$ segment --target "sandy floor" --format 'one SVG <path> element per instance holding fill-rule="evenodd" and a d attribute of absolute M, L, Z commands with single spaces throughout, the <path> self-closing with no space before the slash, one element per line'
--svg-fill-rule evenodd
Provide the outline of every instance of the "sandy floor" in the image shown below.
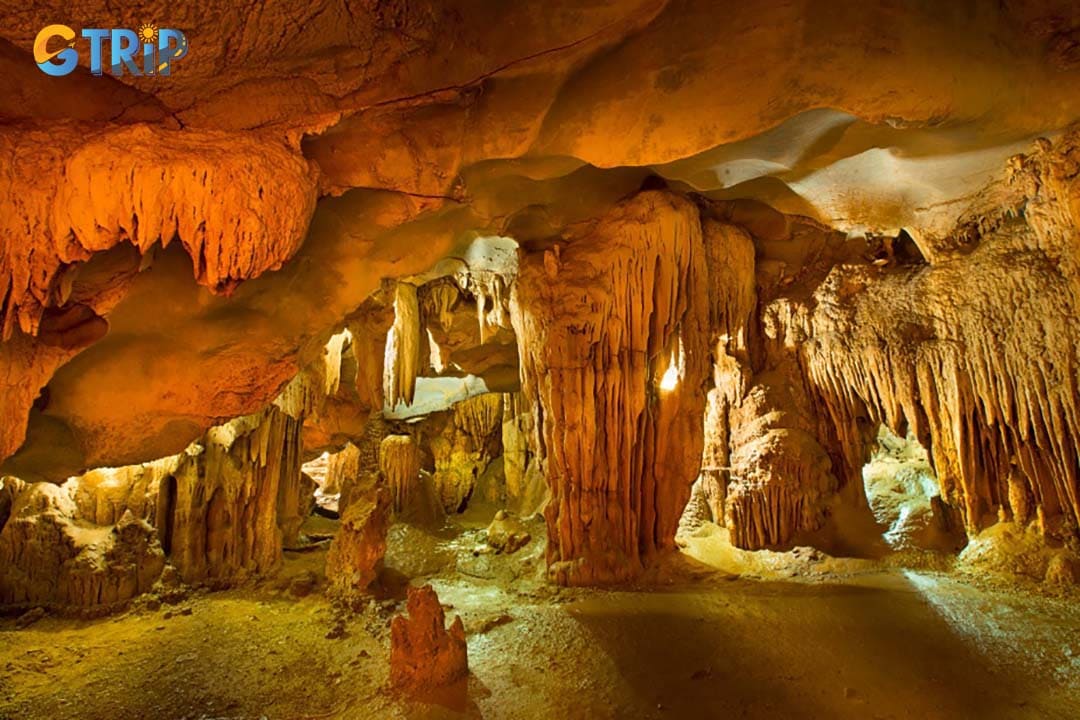
<path fill-rule="evenodd" d="M 402 572 L 428 572 L 443 601 L 462 615 L 469 633 L 471 680 L 427 702 L 405 700 L 386 690 L 389 617 L 400 609 L 400 601 L 386 597 L 359 614 L 340 617 L 318 593 L 297 600 L 274 584 L 212 594 L 195 594 L 176 605 L 136 608 L 120 616 L 90 622 L 48 617 L 21 631 L 10 618 L 0 621 L 0 719 L 343 718 L 1080 718 L 1080 604 L 974 588 L 939 574 L 876 570 L 864 564 L 842 573 L 826 558 L 774 558 L 777 568 L 802 567 L 791 580 L 746 579 L 747 575 L 776 577 L 760 568 L 737 576 L 683 559 L 659 588 L 626 591 L 556 590 L 535 580 L 542 540 L 509 558 L 479 553 L 476 531 L 435 536 L 399 528 L 392 539 L 387 586 Z M 284 577 L 320 566 L 322 553 L 290 554 Z M 708 548 L 690 547 L 687 553 L 709 558 Z"/>

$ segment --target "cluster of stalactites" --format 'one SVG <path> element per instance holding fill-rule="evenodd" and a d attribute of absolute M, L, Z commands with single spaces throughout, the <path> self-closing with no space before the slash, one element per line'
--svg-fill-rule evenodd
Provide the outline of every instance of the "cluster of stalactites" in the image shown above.
<path fill-rule="evenodd" d="M 317 198 L 313 167 L 282 143 L 249 136 L 229 137 L 188 129 L 180 133 L 143 126 L 121 127 L 87 135 L 84 128 L 56 126 L 46 140 L 32 133 L 0 133 L 0 152 L 12 162 L 0 175 L 0 339 L 7 340 L 17 325 L 27 334 L 36 334 L 44 308 L 63 304 L 72 273 L 94 254 L 129 240 L 141 252 L 177 240 L 191 258 L 196 281 L 214 290 L 228 290 L 240 282 L 281 266 L 301 245 Z"/>
<path fill-rule="evenodd" d="M 412 437 L 408 435 L 390 435 L 383 439 L 379 448 L 379 467 L 391 492 L 394 512 L 400 514 L 412 505 L 415 495 L 419 490 L 420 463 L 419 450 Z"/>
<path fill-rule="evenodd" d="M 511 281 L 500 273 L 489 270 L 471 270 L 467 276 L 467 281 L 463 284 L 475 299 L 481 345 L 485 342 L 492 332 L 510 325 L 508 304 L 510 296 L 509 286 Z"/>
<path fill-rule="evenodd" d="M 644 192 L 620 205 L 565 244 L 524 259 L 512 304 L 522 370 L 523 394 L 539 407 L 537 446 L 553 497 L 547 508 L 549 573 L 558 582 L 575 584 L 625 581 L 638 573 L 658 554 L 673 547 L 675 530 L 700 464 L 704 385 L 708 370 L 709 321 L 713 313 L 701 221 L 695 205 L 666 193 Z M 663 380 L 672 357 L 678 358 L 682 356 L 675 378 Z"/>
<path fill-rule="evenodd" d="M 481 445 L 501 422 L 502 418 L 502 395 L 493 393 L 487 393 L 456 403 L 453 407 L 453 422 L 456 427 L 468 435 L 477 446 Z"/>
<path fill-rule="evenodd" d="M 845 456 L 849 480 L 865 460 L 868 435 L 882 422 L 899 433 L 909 428 L 930 449 L 946 500 L 961 509 L 971 533 L 1016 510 L 1009 494 L 1026 496 L 1045 515 L 1075 526 L 1080 517 L 1077 449 L 1080 438 L 1080 367 L 1078 278 L 1048 256 L 1030 229 L 1001 229 L 966 256 L 913 273 L 876 277 L 871 269 L 837 267 L 815 295 L 816 306 L 810 313 L 774 312 L 774 329 L 807 337 L 800 350 L 804 367 L 820 401 L 822 418 Z M 806 318 L 803 328 L 786 327 L 782 319 Z"/>
<path fill-rule="evenodd" d="M 441 327 L 447 332 L 453 324 L 453 311 L 460 299 L 461 293 L 453 282 L 447 279 L 441 279 L 426 285 L 422 288 L 422 309 L 423 316 L 426 321 L 438 320 Z"/>
<path fill-rule="evenodd" d="M 343 352 L 351 341 L 351 332 L 346 329 L 331 337 L 324 347 L 322 354 L 290 380 L 275 399 L 272 404 L 285 414 L 297 419 L 318 414 L 327 398 L 336 393 L 340 386 Z"/>

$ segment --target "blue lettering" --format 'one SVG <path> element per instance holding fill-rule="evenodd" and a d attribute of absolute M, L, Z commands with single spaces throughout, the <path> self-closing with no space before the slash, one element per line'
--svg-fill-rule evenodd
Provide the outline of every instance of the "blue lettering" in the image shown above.
<path fill-rule="evenodd" d="M 111 35 L 111 73 L 118 77 L 122 76 L 125 68 L 132 75 L 137 76 L 141 74 L 134 60 L 135 54 L 140 45 L 137 35 L 134 31 L 126 29 L 113 29 Z"/>
<path fill-rule="evenodd" d="M 102 75 L 102 68 L 103 42 L 109 35 L 110 31 L 106 29 L 91 28 L 82 30 L 81 36 L 90 41 L 90 70 L 92 74 L 98 76 Z"/>
<path fill-rule="evenodd" d="M 177 29 L 163 28 L 159 30 L 158 44 L 159 58 L 157 70 L 159 75 L 170 76 L 170 66 L 172 61 L 183 58 L 187 54 L 188 46 L 185 34 Z"/>

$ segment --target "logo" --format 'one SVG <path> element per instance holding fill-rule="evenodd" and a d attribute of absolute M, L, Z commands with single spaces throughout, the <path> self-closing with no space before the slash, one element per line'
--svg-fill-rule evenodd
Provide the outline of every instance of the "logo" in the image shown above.
<path fill-rule="evenodd" d="M 159 28 L 151 23 L 145 23 L 136 30 L 115 28 L 111 29 L 87 28 L 82 30 L 81 39 L 89 42 L 89 65 L 92 75 L 103 75 L 103 63 L 108 45 L 108 71 L 118 78 L 126 73 L 132 76 L 171 75 L 171 63 L 187 55 L 188 45 L 184 32 L 170 28 Z M 34 60 L 42 71 L 51 76 L 64 76 L 74 71 L 79 60 L 77 33 L 71 28 L 60 23 L 44 27 L 38 34 L 34 44 Z"/>

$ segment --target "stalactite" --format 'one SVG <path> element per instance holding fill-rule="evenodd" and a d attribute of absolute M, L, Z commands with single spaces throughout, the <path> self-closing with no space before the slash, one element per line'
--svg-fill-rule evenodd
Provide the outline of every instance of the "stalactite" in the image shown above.
<path fill-rule="evenodd" d="M 384 403 L 390 403 L 389 396 L 384 393 L 387 368 L 393 366 L 386 364 L 386 345 L 382 341 L 389 336 L 395 320 L 391 301 L 379 302 L 381 294 L 365 303 L 355 317 L 351 318 L 348 324 L 349 331 L 355 340 L 352 344 L 353 353 L 357 366 L 355 381 L 355 388 L 359 405 L 368 410 L 382 410 Z"/>
<path fill-rule="evenodd" d="M 425 324 L 436 318 L 444 331 L 449 331 L 453 323 L 453 310 L 460 300 L 461 294 L 457 286 L 451 279 L 443 278 L 436 281 L 426 284 L 421 288 L 421 303 Z"/>
<path fill-rule="evenodd" d="M 814 296 L 815 305 L 802 328 L 790 328 L 775 314 L 780 333 L 807 336 L 798 353 L 820 403 L 827 434 L 834 438 L 850 481 L 865 460 L 865 434 L 881 422 L 899 432 L 908 426 L 930 450 L 945 498 L 960 508 L 971 533 L 996 521 L 1000 508 L 1029 494 L 1045 515 L 1075 527 L 1080 517 L 1077 450 L 1080 433 L 1077 369 L 1079 365 L 1077 280 L 1041 250 L 1025 226 L 1002 227 L 966 256 L 918 270 L 881 275 L 866 267 L 836 267 Z"/>
<path fill-rule="evenodd" d="M 496 426 L 500 424 L 502 415 L 502 398 L 500 394 L 490 393 L 467 399 L 454 405 L 452 409 L 454 426 L 465 433 L 472 440 L 474 447 L 482 446 L 491 435 Z"/>
<path fill-rule="evenodd" d="M 708 356 L 710 301 L 706 252 L 697 207 L 660 192 L 643 192 L 618 207 L 594 225 L 577 229 L 573 240 L 523 259 L 514 302 L 514 322 L 522 365 L 523 391 L 538 407 L 539 447 L 553 499 L 547 506 L 549 574 L 559 582 L 575 584 L 622 581 L 639 573 L 658 554 L 673 547 L 677 524 L 700 465 Z M 674 389 L 660 391 L 659 384 L 673 351 L 681 342 L 686 356 Z"/>
<path fill-rule="evenodd" d="M 479 339 L 482 346 L 500 328 L 510 328 L 510 289 L 517 276 L 517 242 L 509 238 L 492 236 L 476 238 L 465 253 L 465 265 L 455 274 L 458 285 L 473 298 L 476 307 Z"/>
<path fill-rule="evenodd" d="M 396 514 L 402 514 L 415 503 L 420 493 L 420 461 L 417 448 L 411 436 L 407 435 L 390 435 L 383 439 L 379 452 L 379 467 L 387 482 L 393 501 L 393 509 Z"/>
<path fill-rule="evenodd" d="M 0 133 L 0 152 L 11 160 L 0 173 L 0 330 L 0 337 L 7 341 L 15 327 L 36 335 L 43 310 L 56 304 L 64 268 L 127 240 L 144 253 L 157 243 L 180 242 L 191 259 L 196 281 L 215 290 L 229 290 L 241 281 L 279 267 L 301 246 L 315 204 L 316 187 L 314 167 L 283 143 L 263 140 L 253 135 L 226 136 L 212 132 L 187 130 L 179 133 L 143 125 L 113 128 L 88 134 L 81 128 L 57 126 L 47 139 L 38 134 L 12 131 Z M 27 236 L 30 227 L 31 248 L 14 238 Z"/>
<path fill-rule="evenodd" d="M 387 336 L 384 363 L 383 390 L 385 401 L 389 407 L 394 408 L 400 403 L 411 404 L 414 397 L 416 380 L 420 367 L 420 345 L 421 319 L 418 304 L 416 287 L 407 283 L 398 283 L 395 290 L 394 303 L 395 321 Z"/>
<path fill-rule="evenodd" d="M 322 390 L 324 396 L 329 397 L 338 392 L 342 378 L 341 374 L 342 370 L 343 352 L 352 342 L 352 335 L 349 330 L 345 329 L 331 337 L 326 346 L 321 362 L 315 363 L 323 368 L 324 384 Z"/>
<path fill-rule="evenodd" d="M 492 328 L 505 327 L 509 325 L 508 309 L 509 293 L 507 287 L 507 280 L 499 273 L 488 270 L 473 270 L 469 272 L 468 283 L 468 288 L 475 298 L 479 327 L 481 345 L 486 341 Z"/>
<path fill-rule="evenodd" d="M 299 373 L 284 387 L 279 395 L 274 400 L 272 404 L 282 412 L 294 418 L 301 417 L 316 413 L 325 397 L 324 391 L 325 379 L 321 362 L 314 366 L 307 368 Z"/>

